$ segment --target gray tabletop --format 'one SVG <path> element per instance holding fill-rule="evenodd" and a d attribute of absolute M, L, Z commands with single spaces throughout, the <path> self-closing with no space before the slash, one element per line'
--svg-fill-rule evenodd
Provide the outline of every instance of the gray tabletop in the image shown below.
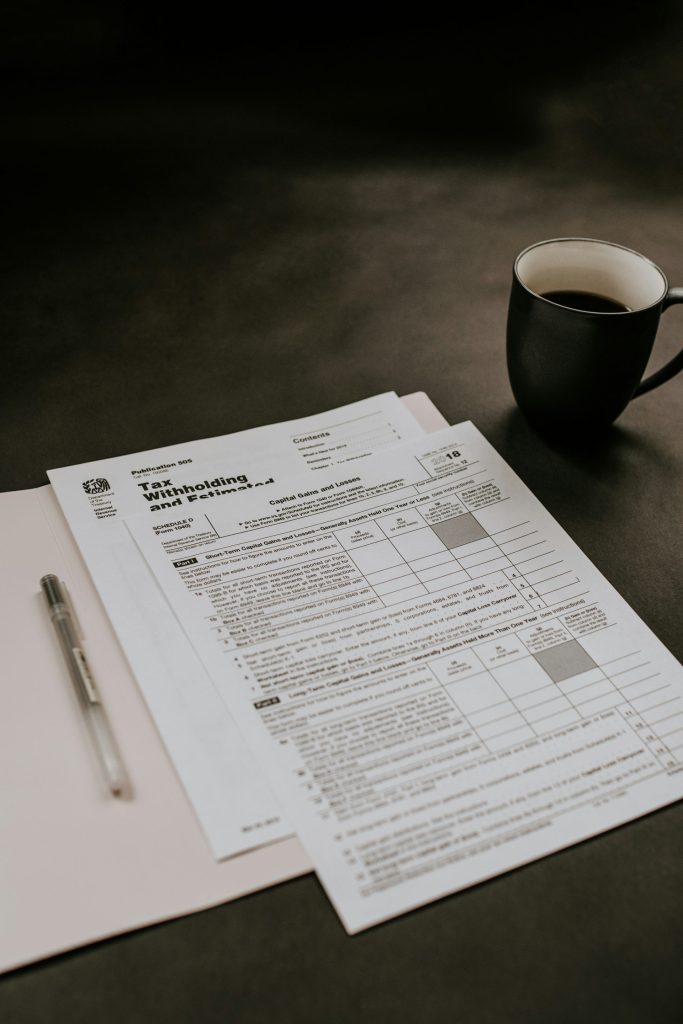
<path fill-rule="evenodd" d="M 274 31 L 264 53 L 233 38 L 224 60 L 214 44 L 204 65 L 194 36 L 193 60 L 178 65 L 182 33 L 166 37 L 168 59 L 147 65 L 145 46 L 125 64 L 114 46 L 37 73 L 29 60 L 13 71 L 3 235 L 9 243 L 4 273 L 1 490 L 45 484 L 45 469 L 312 414 L 386 390 L 427 392 L 450 422 L 471 418 L 677 658 L 683 657 L 680 623 L 683 376 L 633 403 L 611 430 L 582 448 L 564 448 L 538 437 L 515 409 L 505 369 L 504 333 L 512 257 L 538 239 L 580 234 L 614 240 L 651 256 L 677 285 L 683 283 L 681 185 L 683 181 L 681 27 L 667 5 L 653 4 L 646 23 L 627 6 L 620 26 L 589 41 L 575 28 L 560 46 L 557 25 L 480 45 L 485 23 L 457 38 L 431 30 L 386 39 L 378 30 L 362 45 L 348 34 L 279 49 Z M 683 1021 L 683 805 L 679 804 L 349 939 L 313 875 L 205 912 L 123 936 L 13 973 L 0 981 L 0 1016 L 9 1021 L 390 1021 Z M 674 309 L 664 317 L 651 366 L 661 363 L 680 347 L 681 313 Z M 149 26 L 137 36 L 148 47 L 153 34 Z"/>

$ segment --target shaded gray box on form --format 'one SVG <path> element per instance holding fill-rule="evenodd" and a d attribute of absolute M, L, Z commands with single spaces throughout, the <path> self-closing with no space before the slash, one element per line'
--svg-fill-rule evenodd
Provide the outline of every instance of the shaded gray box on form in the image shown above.
<path fill-rule="evenodd" d="M 576 640 L 571 640 L 534 654 L 535 658 L 555 683 L 598 667 L 593 660 Z"/>
<path fill-rule="evenodd" d="M 474 542 L 488 537 L 487 533 L 471 513 L 467 513 L 460 516 L 449 519 L 437 524 L 433 524 L 431 528 L 437 536 L 447 548 L 454 548 Z"/>

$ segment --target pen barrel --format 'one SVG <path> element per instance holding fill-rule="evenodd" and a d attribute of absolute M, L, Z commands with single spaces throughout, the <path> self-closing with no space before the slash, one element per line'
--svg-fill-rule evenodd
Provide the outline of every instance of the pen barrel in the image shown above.
<path fill-rule="evenodd" d="M 78 639 L 73 628 L 69 615 L 56 607 L 50 609 L 51 618 L 66 662 L 71 679 L 81 702 L 86 708 L 95 703 L 99 703 L 99 696 L 84 654 L 78 643 Z"/>
<path fill-rule="evenodd" d="M 101 766 L 104 773 L 105 780 L 112 793 L 119 794 L 123 790 L 126 780 L 122 762 L 116 746 L 115 740 L 107 718 L 102 707 L 99 703 L 92 703 L 87 710 L 85 717 L 92 741 L 100 755 Z"/>
<path fill-rule="evenodd" d="M 125 773 L 112 731 L 102 705 L 84 653 L 78 645 L 78 640 L 68 612 L 63 612 L 56 607 L 51 609 L 51 616 L 77 696 L 81 704 L 91 740 L 97 754 L 106 784 L 113 794 L 119 794 L 123 790 L 125 782 Z"/>

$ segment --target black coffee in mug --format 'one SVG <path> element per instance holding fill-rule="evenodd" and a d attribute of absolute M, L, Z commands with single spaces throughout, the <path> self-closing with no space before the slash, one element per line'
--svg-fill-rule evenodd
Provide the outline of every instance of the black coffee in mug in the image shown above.
<path fill-rule="evenodd" d="M 568 238 L 540 242 L 524 250 L 514 261 L 507 330 L 507 356 L 510 381 L 518 405 L 530 422 L 544 432 L 567 435 L 581 434 L 610 424 L 633 398 L 664 382 L 683 368 L 683 351 L 650 378 L 642 379 L 654 342 L 662 310 L 675 303 L 683 302 L 683 288 L 669 288 L 665 274 L 647 258 L 626 247 L 596 239 Z"/>
<path fill-rule="evenodd" d="M 542 294 L 543 298 L 563 306 L 584 311 L 606 313 L 621 313 L 630 311 L 628 307 L 607 297 L 588 292 L 558 290 Z"/>

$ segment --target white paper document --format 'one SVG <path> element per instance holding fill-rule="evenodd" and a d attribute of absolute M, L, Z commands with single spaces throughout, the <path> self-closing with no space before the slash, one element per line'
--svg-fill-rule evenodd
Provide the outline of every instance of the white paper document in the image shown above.
<path fill-rule="evenodd" d="M 627 821 L 683 796 L 683 670 L 471 423 L 404 443 L 377 456 L 248 493 L 237 507 L 228 497 L 156 517 L 138 515 L 127 522 L 214 684 L 216 697 L 229 707 L 310 856 L 348 931 L 354 932 Z"/>
<path fill-rule="evenodd" d="M 225 702 L 221 699 L 123 523 L 124 517 L 143 511 L 151 523 L 171 511 L 175 517 L 191 520 L 219 499 L 239 507 L 248 495 L 277 490 L 290 478 L 356 459 L 405 439 L 423 435 L 422 428 L 395 394 L 386 394 L 316 416 L 230 435 L 49 471 L 49 478 L 159 731 L 216 857 L 220 859 L 286 836 L 293 831 L 236 726 Z"/>

